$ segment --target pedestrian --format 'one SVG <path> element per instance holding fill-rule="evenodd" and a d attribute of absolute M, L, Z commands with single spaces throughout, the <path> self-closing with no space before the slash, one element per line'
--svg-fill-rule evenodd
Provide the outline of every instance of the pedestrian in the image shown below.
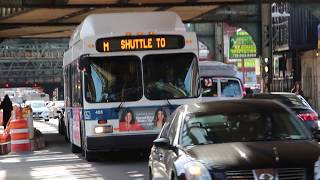
<path fill-rule="evenodd" d="M 295 84 L 293 88 L 291 89 L 291 93 L 296 93 L 294 94 L 299 95 L 303 96 L 303 91 L 302 91 L 300 83 L 298 81 L 296 82 L 295 83 Z"/>
<path fill-rule="evenodd" d="M 4 99 L 1 103 L 0 105 L 0 109 L 3 109 L 3 123 L 4 129 L 6 129 L 7 123 L 8 123 L 11 116 L 11 111 L 13 110 L 12 103 L 8 95 L 5 95 Z"/>

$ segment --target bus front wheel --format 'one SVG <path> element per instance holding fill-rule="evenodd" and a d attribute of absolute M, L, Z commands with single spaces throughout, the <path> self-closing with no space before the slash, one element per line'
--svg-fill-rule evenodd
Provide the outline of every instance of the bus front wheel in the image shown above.
<path fill-rule="evenodd" d="M 97 161 L 97 159 L 96 155 L 92 152 L 88 152 L 87 150 L 83 150 L 83 153 L 85 158 L 88 162 L 92 162 Z"/>

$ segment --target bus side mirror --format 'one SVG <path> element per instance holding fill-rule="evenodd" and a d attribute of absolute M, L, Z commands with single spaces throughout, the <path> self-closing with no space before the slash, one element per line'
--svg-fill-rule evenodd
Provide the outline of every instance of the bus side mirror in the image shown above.
<path fill-rule="evenodd" d="M 91 72 L 90 64 L 89 59 L 85 56 L 81 56 L 78 63 L 79 67 L 79 71 L 80 70 L 84 72 L 86 72 L 90 74 Z"/>

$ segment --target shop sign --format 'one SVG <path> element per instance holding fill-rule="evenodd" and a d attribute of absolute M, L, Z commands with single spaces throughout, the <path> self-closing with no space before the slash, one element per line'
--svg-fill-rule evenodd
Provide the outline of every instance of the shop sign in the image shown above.
<path fill-rule="evenodd" d="M 229 58 L 229 59 L 233 59 L 250 58 L 254 58 L 258 55 L 257 54 L 256 46 L 251 36 L 245 31 L 242 30 L 237 32 L 232 36 L 230 37 Z"/>

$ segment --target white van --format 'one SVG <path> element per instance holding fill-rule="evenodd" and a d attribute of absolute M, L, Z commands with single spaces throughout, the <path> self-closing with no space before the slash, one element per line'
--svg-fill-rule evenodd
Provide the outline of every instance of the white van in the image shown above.
<path fill-rule="evenodd" d="M 214 61 L 200 61 L 199 64 L 201 80 L 202 94 L 201 92 L 202 101 L 212 101 L 232 99 L 240 99 L 244 97 L 245 93 L 244 87 L 240 78 L 239 73 L 234 65 L 225 64 L 220 62 Z"/>

